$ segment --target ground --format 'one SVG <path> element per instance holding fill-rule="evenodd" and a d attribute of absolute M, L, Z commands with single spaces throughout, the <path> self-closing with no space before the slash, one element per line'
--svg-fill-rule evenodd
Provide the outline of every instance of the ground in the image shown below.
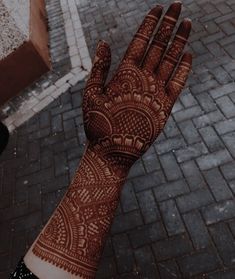
<path fill-rule="evenodd" d="M 235 278 L 235 138 L 235 4 L 234 0 L 221 1 L 185 0 L 183 16 L 192 18 L 193 30 L 190 39 L 190 48 L 194 55 L 193 70 L 186 88 L 175 105 L 171 116 L 161 136 L 144 156 L 133 166 L 123 190 L 121 200 L 102 258 L 96 278 L 163 278 L 192 278 L 229 279 Z M 51 214 L 61 198 L 73 176 L 84 149 L 85 137 L 82 121 L 81 105 L 84 82 L 80 82 L 19 128 L 12 135 L 8 146 L 0 159 L 0 218 L 1 222 L 0 239 L 0 278 L 7 278 L 19 259 L 23 255 Z M 112 45 L 112 73 L 120 60 L 138 25 L 147 11 L 158 2 L 150 0 L 138 0 L 130 1 L 104 0 L 94 1 L 76 0 L 77 6 L 81 19 L 85 37 L 92 56 L 98 39 L 105 39 Z M 157 1 L 166 5 L 172 1 Z"/>

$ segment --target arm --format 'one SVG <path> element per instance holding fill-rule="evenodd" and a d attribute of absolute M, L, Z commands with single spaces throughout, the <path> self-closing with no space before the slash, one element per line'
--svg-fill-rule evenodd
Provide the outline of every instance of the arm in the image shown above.
<path fill-rule="evenodd" d="M 162 7 L 158 6 L 152 9 L 144 20 L 131 43 L 117 71 L 111 81 L 105 86 L 106 79 L 111 61 L 111 56 L 108 44 L 102 41 L 98 45 L 92 70 L 84 92 L 83 107 L 85 132 L 88 140 L 86 150 L 75 176 L 64 197 L 45 227 L 24 258 L 25 263 L 32 272 L 40 278 L 46 279 L 79 278 L 94 278 L 103 246 L 113 218 L 119 199 L 121 190 L 130 169 L 133 164 L 149 147 L 161 132 L 167 120 L 173 106 L 185 83 L 189 73 L 192 59 L 189 53 L 182 53 L 191 29 L 191 21 L 185 20 L 181 23 L 171 45 L 165 54 L 167 46 L 180 13 L 181 7 L 180 2 L 174 2 L 170 7 L 163 18 L 157 32 L 152 41 L 151 40 L 162 12 Z"/>
<path fill-rule="evenodd" d="M 115 166 L 110 166 L 109 159 L 104 157 L 99 150 L 88 145 L 75 176 L 67 192 L 50 220 L 24 259 L 26 264 L 40 278 L 70 278 L 66 272 L 73 274 L 75 278 L 79 278 L 78 275 L 88 278 L 93 278 L 106 236 L 113 218 L 118 201 L 121 189 L 126 177 L 118 173 L 123 171 Z M 50 264 L 45 264 L 41 260 L 48 262 L 60 268 L 56 276 L 54 275 L 56 271 L 50 268 Z M 66 271 L 65 273 L 60 270 Z"/>

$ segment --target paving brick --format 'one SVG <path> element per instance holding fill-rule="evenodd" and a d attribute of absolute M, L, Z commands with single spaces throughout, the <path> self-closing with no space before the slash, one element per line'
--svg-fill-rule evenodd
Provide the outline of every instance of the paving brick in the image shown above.
<path fill-rule="evenodd" d="M 172 258 L 178 257 L 189 253 L 192 251 L 192 247 L 191 243 L 184 234 L 180 234 L 182 235 L 177 236 L 161 241 L 159 241 L 153 244 L 153 249 L 155 256 L 156 257 L 158 261 L 166 260 Z"/>
<path fill-rule="evenodd" d="M 211 125 L 216 122 L 224 120 L 225 118 L 222 113 L 218 110 L 203 115 L 192 119 L 196 128 L 201 128 L 206 126 Z"/>
<path fill-rule="evenodd" d="M 53 192 L 57 190 L 65 188 L 69 186 L 69 182 L 70 182 L 68 177 L 67 172 L 66 174 L 60 175 L 48 181 L 46 182 L 48 183 L 42 183 L 41 186 L 41 190 L 43 194 L 50 193 L 48 192 Z"/>
<path fill-rule="evenodd" d="M 163 239 L 167 236 L 166 235 L 165 231 L 161 222 L 153 222 L 155 223 L 148 224 L 137 228 L 133 230 L 128 233 L 133 247 L 136 248 L 146 245 L 151 244 L 151 243 L 161 239 Z"/>
<path fill-rule="evenodd" d="M 208 112 L 216 110 L 216 106 L 215 101 L 211 97 L 208 92 L 202 92 L 204 93 L 197 94 L 196 97 L 197 99 L 204 111 L 208 113 Z"/>
<path fill-rule="evenodd" d="M 201 216 L 199 212 L 198 211 L 194 211 L 183 215 L 184 223 L 185 221 L 186 226 L 194 245 L 196 249 L 202 249 L 208 247 L 210 244 L 210 237 L 208 233 L 207 229 Z"/>
<path fill-rule="evenodd" d="M 145 191 L 144 191 L 137 193 L 137 198 L 139 202 L 140 207 L 145 223 L 148 223 L 156 221 L 160 219 L 160 216 L 158 208 L 156 204 L 154 196 L 152 190 L 147 190 Z"/>
<path fill-rule="evenodd" d="M 149 246 L 144 246 L 146 247 L 139 248 L 134 252 L 135 256 L 135 257 L 139 271 L 138 273 L 139 273 L 142 278 L 145 278 L 154 279 L 159 277 L 157 268 L 156 266 L 154 257 L 151 250 Z"/>
<path fill-rule="evenodd" d="M 235 243 L 234 238 L 225 223 L 220 223 L 210 227 L 210 232 L 221 257 L 226 266 L 233 265 L 235 260 Z"/>
<path fill-rule="evenodd" d="M 226 179 L 229 180 L 235 179 L 235 171 L 234 173 L 235 167 L 235 162 L 229 162 L 231 163 L 224 164 L 224 165 L 220 167 L 223 174 Z"/>
<path fill-rule="evenodd" d="M 131 229 L 136 228 L 139 226 L 141 226 L 143 223 L 142 218 L 139 212 L 140 211 L 134 211 L 121 215 L 116 216 L 113 222 L 111 230 L 111 233 L 119 233 L 124 232 Z"/>
<path fill-rule="evenodd" d="M 108 236 L 106 243 L 105 241 L 104 249 L 102 255 L 102 257 L 110 257 L 114 255 L 112 244 L 112 241 L 110 236 Z"/>
<path fill-rule="evenodd" d="M 160 169 L 160 165 L 158 157 L 153 147 L 151 147 L 142 157 L 143 164 L 145 169 L 146 169 L 147 173 L 150 173 L 156 170 L 158 170 Z"/>
<path fill-rule="evenodd" d="M 117 267 L 117 268 L 120 273 L 129 272 L 133 270 L 134 266 L 134 259 L 130 244 L 128 238 L 126 234 L 118 234 L 120 235 L 115 235 L 112 239 L 112 241 L 116 257 Z"/>
<path fill-rule="evenodd" d="M 163 219 L 167 231 L 170 236 L 185 232 L 185 228 L 180 216 L 179 212 L 174 201 L 175 200 L 170 200 L 162 202 L 159 204 L 160 208 L 160 209 Z"/>
<path fill-rule="evenodd" d="M 121 202 L 122 208 L 124 213 L 137 209 L 138 207 L 137 200 L 133 189 L 133 185 L 129 182 L 126 182 L 122 190 L 121 197 Z"/>
<path fill-rule="evenodd" d="M 235 180 L 231 180 L 233 181 L 229 182 L 229 186 L 235 196 Z"/>
<path fill-rule="evenodd" d="M 40 208 L 42 207 L 41 198 L 41 186 L 40 184 L 36 184 L 28 187 L 28 206 L 29 212 L 34 212 L 43 210 Z"/>
<path fill-rule="evenodd" d="M 191 120 L 187 120 L 179 123 L 179 127 L 187 143 L 190 144 L 197 142 L 199 142 L 201 140 L 200 136 L 194 126 Z"/>
<path fill-rule="evenodd" d="M 211 153 L 207 155 L 202 156 L 196 159 L 200 169 L 203 170 L 207 170 L 221 165 L 228 162 L 232 161 L 232 157 L 231 156 L 227 150 L 220 150 L 213 153 Z"/>
<path fill-rule="evenodd" d="M 15 233 L 19 233 L 26 230 L 34 227 L 41 223 L 41 213 L 42 212 L 38 211 L 27 215 L 28 216 L 23 216 L 13 221 L 12 226 L 13 229 Z"/>
<path fill-rule="evenodd" d="M 184 92 L 180 94 L 180 100 L 183 105 L 185 108 L 190 107 L 197 105 L 197 101 L 194 97 L 189 90 L 184 90 Z M 199 42 L 194 42 L 197 43 L 201 43 Z"/>
<path fill-rule="evenodd" d="M 230 100 L 228 96 L 223 96 L 223 97 L 216 99 L 216 102 L 219 107 L 223 113 L 227 118 L 234 117 L 235 115 L 235 106 L 231 100 Z"/>
<path fill-rule="evenodd" d="M 215 128 L 217 132 L 221 135 L 226 133 L 231 132 L 235 130 L 235 118 L 233 118 L 219 122 L 215 124 L 214 125 Z"/>
<path fill-rule="evenodd" d="M 228 222 L 229 227 L 233 235 L 235 236 L 235 221 L 233 218 L 232 220 Z"/>
<path fill-rule="evenodd" d="M 218 11 L 223 14 L 226 14 L 232 12 L 232 9 L 225 3 L 219 3 L 217 6 Z"/>
<path fill-rule="evenodd" d="M 220 84 L 226 84 L 232 81 L 232 79 L 228 72 L 223 69 L 224 68 L 220 66 L 213 69 L 210 69 L 210 71 L 216 79 Z M 219 53 L 214 53 L 218 56 L 219 56 Z M 221 51 L 224 51 L 222 50 L 224 49 L 220 48 Z M 215 46 L 216 45 L 211 46 L 214 48 Z"/>
<path fill-rule="evenodd" d="M 226 220 L 234 217 L 235 215 L 235 201 L 233 200 L 228 200 L 218 203 L 209 205 L 208 207 L 202 208 L 202 213 L 204 218 L 206 222 L 206 224 L 212 224 L 217 222 Z"/>
<path fill-rule="evenodd" d="M 32 162 L 39 159 L 40 153 L 40 146 L 38 141 L 34 141 L 36 142 L 30 142 L 28 145 L 28 158 L 29 162 Z"/>
<path fill-rule="evenodd" d="M 196 42 L 191 43 L 192 49 L 193 47 L 194 52 L 200 55 L 200 54 L 204 54 L 207 53 L 208 50 L 206 49 L 203 43 L 199 41 L 194 41 Z"/>
<path fill-rule="evenodd" d="M 134 165 L 132 166 L 130 171 L 129 172 L 128 177 L 130 178 L 143 175 L 145 172 L 144 165 L 143 167 L 143 162 L 141 160 L 137 160 L 139 161 L 136 161 Z"/>
<path fill-rule="evenodd" d="M 193 106 L 195 107 L 188 108 L 182 111 L 175 112 L 173 115 L 174 119 L 178 122 L 179 122 L 193 118 L 199 116 L 203 114 L 203 112 L 200 106 Z"/>
<path fill-rule="evenodd" d="M 167 279 L 180 278 L 181 276 L 181 274 L 177 265 L 175 261 L 173 260 L 166 260 L 168 261 L 160 262 L 158 265 L 159 270 L 161 277 L 162 278 Z"/>
<path fill-rule="evenodd" d="M 188 161 L 186 162 L 185 162 L 180 165 L 181 169 L 183 172 L 184 176 L 186 179 L 190 189 L 191 190 L 193 191 L 197 189 L 205 186 L 205 182 L 203 177 L 200 172 L 198 167 L 194 161 Z"/>
<path fill-rule="evenodd" d="M 160 185 L 165 182 L 165 178 L 163 173 L 160 169 L 160 171 L 156 171 L 150 174 L 147 174 L 143 176 L 132 178 L 131 180 L 134 186 L 135 191 L 137 192 L 149 189 L 157 186 Z"/>
<path fill-rule="evenodd" d="M 220 201 L 228 199 L 233 198 L 233 195 L 226 182 L 220 172 L 217 168 L 215 168 L 208 171 L 206 171 L 203 173 L 208 184 L 214 196 L 217 201 Z"/>
<path fill-rule="evenodd" d="M 126 273 L 121 275 L 120 278 L 121 279 L 130 279 L 128 278 L 132 279 L 136 279 L 140 277 L 139 276 L 136 270 L 130 273 Z"/>
<path fill-rule="evenodd" d="M 232 82 L 225 85 L 220 86 L 222 87 L 218 87 L 209 91 L 210 94 L 212 98 L 216 99 L 217 98 L 221 97 L 230 93 L 234 92 L 234 83 Z"/>
<path fill-rule="evenodd" d="M 165 174 L 168 181 L 176 180 L 182 178 L 182 174 L 180 169 L 173 154 L 171 153 L 166 153 L 168 154 L 160 155 L 159 158 L 160 162 Z"/>
<path fill-rule="evenodd" d="M 178 196 L 189 192 L 189 189 L 185 180 L 182 179 L 177 181 L 167 183 L 162 185 L 155 188 L 154 189 L 154 193 L 157 201 L 161 201 L 176 197 Z"/>
<path fill-rule="evenodd" d="M 213 202 L 213 198 L 211 194 L 207 188 L 202 188 L 188 194 L 186 194 L 176 199 L 177 204 L 181 213 L 187 212 L 192 210 L 200 208 L 209 204 Z"/>
<path fill-rule="evenodd" d="M 235 272 L 234 268 L 233 270 L 226 270 L 217 272 L 210 274 L 208 278 L 211 279 L 222 279 L 220 278 L 226 279 L 230 279 L 234 277 Z"/>
<path fill-rule="evenodd" d="M 233 59 L 235 59 L 235 53 L 233 45 L 235 44 L 232 43 L 228 45 L 225 45 L 224 47 L 227 52 L 231 57 Z"/>
<path fill-rule="evenodd" d="M 52 118 L 52 132 L 56 133 L 57 132 L 61 132 L 63 129 L 62 122 L 62 118 L 60 114 L 55 116 Z"/>
<path fill-rule="evenodd" d="M 178 162 L 181 163 L 186 161 L 191 160 L 198 157 L 208 153 L 208 150 L 206 146 L 203 142 L 199 142 L 192 145 L 190 145 L 182 149 L 179 149 L 175 151 L 175 155 L 177 159 Z"/>
<path fill-rule="evenodd" d="M 214 55 L 216 57 L 222 56 L 224 54 L 224 50 L 218 43 L 214 41 L 214 42 L 207 44 L 207 48 L 209 49 L 210 53 Z M 226 80 L 223 77 L 223 72 L 222 70 L 221 77 L 218 75 L 220 77 L 215 79 L 218 81 L 218 82 L 224 84 L 222 83 Z M 227 74 L 225 71 L 225 75 L 227 76 Z M 223 37 L 222 38 L 223 40 Z"/>
<path fill-rule="evenodd" d="M 197 275 L 201 273 L 204 273 L 215 270 L 220 267 L 220 262 L 218 258 L 215 253 L 209 252 L 200 252 L 190 256 L 187 256 L 179 260 L 178 261 L 181 270 L 185 279 L 191 276 Z"/>
<path fill-rule="evenodd" d="M 103 257 L 101 260 L 101 265 L 100 265 L 96 274 L 96 277 L 104 279 L 105 278 L 113 278 L 117 272 L 116 269 L 116 265 L 114 259 L 111 257 Z"/>
<path fill-rule="evenodd" d="M 66 154 L 65 153 L 61 153 L 59 154 L 54 157 L 55 171 L 55 176 L 59 176 L 65 174 L 67 174 L 68 171 L 67 162 Z"/>
<path fill-rule="evenodd" d="M 202 84 L 201 83 L 194 85 L 191 89 L 191 90 L 193 94 L 197 94 L 210 89 L 213 88 L 215 88 L 217 85 L 218 84 L 216 80 L 209 80 L 207 81 Z"/>
<path fill-rule="evenodd" d="M 235 158 L 235 132 L 230 132 L 232 133 L 229 133 L 225 135 L 222 136 L 222 138 L 225 144 L 231 155 Z"/>
<path fill-rule="evenodd" d="M 164 128 L 164 133 L 168 139 L 169 138 L 174 137 L 180 134 L 180 132 L 175 122 L 172 117 L 169 117 L 167 122 Z"/>
<path fill-rule="evenodd" d="M 168 152 L 174 150 L 184 147 L 186 145 L 184 139 L 180 136 L 176 136 L 178 137 L 171 138 L 159 143 L 158 142 L 155 144 L 154 145 L 156 149 L 157 153 L 158 154 L 160 155 Z"/>

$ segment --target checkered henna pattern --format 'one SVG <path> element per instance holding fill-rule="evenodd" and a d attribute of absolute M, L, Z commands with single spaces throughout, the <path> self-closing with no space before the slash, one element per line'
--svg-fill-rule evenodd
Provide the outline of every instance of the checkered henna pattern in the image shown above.
<path fill-rule="evenodd" d="M 130 168 L 136 160 L 141 157 L 162 131 L 177 98 L 184 86 L 191 68 L 192 58 L 189 52 L 184 53 L 184 47 L 187 42 L 191 27 L 191 21 L 184 18 L 170 44 L 170 41 L 181 10 L 180 2 L 174 2 L 169 8 L 161 21 L 162 7 L 158 6 L 154 8 L 148 13 L 129 46 L 123 59 L 110 82 L 105 84 L 111 61 L 111 53 L 108 44 L 102 40 L 98 44 L 92 70 L 84 92 L 83 109 L 85 130 L 88 141 L 86 151 L 74 178 L 67 192 L 50 220 L 33 247 L 33 253 L 40 258 L 53 264 L 65 270 L 69 273 L 86 278 L 94 278 L 103 246 L 119 201 L 121 189 Z M 159 22 L 159 28 L 156 29 Z"/>

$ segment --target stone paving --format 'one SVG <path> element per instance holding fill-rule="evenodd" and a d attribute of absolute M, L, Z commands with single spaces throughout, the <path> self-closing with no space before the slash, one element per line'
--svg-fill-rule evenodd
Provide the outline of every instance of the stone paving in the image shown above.
<path fill-rule="evenodd" d="M 234 0 L 220 1 L 186 0 L 183 15 L 193 19 L 193 30 L 190 40 L 190 48 L 194 55 L 193 71 L 186 88 L 174 107 L 173 112 L 161 136 L 145 155 L 133 166 L 123 190 L 121 199 L 103 255 L 96 278 L 147 278 L 191 278 L 230 279 L 235 278 L 235 139 L 235 4 Z M 0 159 L 0 219 L 1 223 L 0 238 L 0 278 L 6 278 L 19 259 L 23 255 L 51 214 L 61 198 L 73 176 L 84 149 L 85 138 L 82 121 L 81 105 L 84 82 L 80 82 L 61 96 L 19 128 L 12 134 L 8 147 Z M 112 72 L 120 59 L 133 34 L 146 11 L 157 3 L 151 0 L 119 1 L 115 0 L 83 1 L 77 0 L 76 4 L 80 15 L 89 50 L 93 54 L 97 40 L 101 38 L 110 42 L 113 56 Z M 167 5 L 170 1 L 158 1 Z"/>
<path fill-rule="evenodd" d="M 49 36 L 49 45 L 52 69 L 41 77 L 36 81 L 21 92 L 16 96 L 12 98 L 0 108 L 0 116 L 4 123 L 8 128 L 10 132 L 20 126 L 37 113 L 39 112 L 55 99 L 77 83 L 85 78 L 88 74 L 91 68 L 91 60 L 83 32 L 79 15 L 74 1 L 64 0 L 45 0 L 46 5 Z"/>

